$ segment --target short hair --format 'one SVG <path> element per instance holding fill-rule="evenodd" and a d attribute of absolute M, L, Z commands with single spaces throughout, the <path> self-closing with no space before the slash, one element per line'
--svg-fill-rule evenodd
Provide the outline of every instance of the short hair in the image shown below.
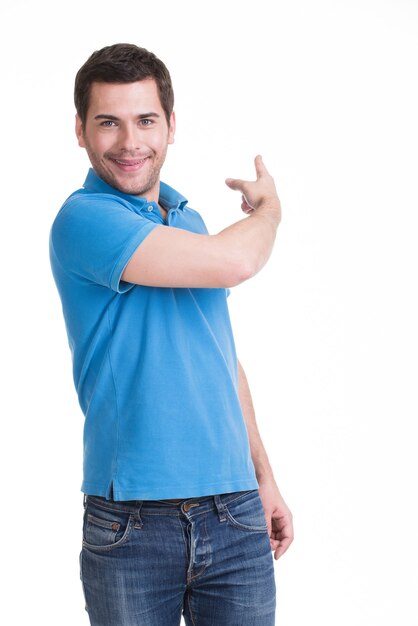
<path fill-rule="evenodd" d="M 136 45 L 120 43 L 105 47 L 94 52 L 77 72 L 75 80 L 74 95 L 75 107 L 83 125 L 85 125 L 89 103 L 92 82 L 121 83 L 129 83 L 152 78 L 156 81 L 160 100 L 168 125 L 170 125 L 170 119 L 174 104 L 174 96 L 170 74 L 162 61 L 153 53 Z"/>

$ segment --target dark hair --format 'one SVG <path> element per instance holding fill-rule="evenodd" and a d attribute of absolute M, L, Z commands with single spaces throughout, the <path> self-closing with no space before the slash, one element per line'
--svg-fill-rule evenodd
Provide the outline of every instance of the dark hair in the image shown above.
<path fill-rule="evenodd" d="M 77 112 L 83 125 L 86 121 L 91 87 L 92 82 L 123 83 L 129 83 L 151 78 L 156 82 L 162 107 L 169 126 L 174 104 L 174 95 L 170 75 L 165 65 L 157 58 L 155 54 L 145 49 L 132 44 L 119 44 L 105 47 L 93 53 L 79 70 L 75 78 L 74 99 Z"/>

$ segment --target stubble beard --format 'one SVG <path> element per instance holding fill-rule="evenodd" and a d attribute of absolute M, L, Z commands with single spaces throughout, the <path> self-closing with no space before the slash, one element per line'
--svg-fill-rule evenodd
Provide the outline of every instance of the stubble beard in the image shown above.
<path fill-rule="evenodd" d="M 147 197 L 148 192 L 152 191 L 159 182 L 161 168 L 164 162 L 167 150 L 164 153 L 159 159 L 155 159 L 155 155 L 151 156 L 154 162 L 150 170 L 146 179 L 139 184 L 133 178 L 132 182 L 128 179 L 121 181 L 119 177 L 113 173 L 110 167 L 106 167 L 106 163 L 112 162 L 108 160 L 116 156 L 112 153 L 105 153 L 100 159 L 85 139 L 86 151 L 91 163 L 95 171 L 101 179 L 112 187 L 126 194 L 136 196 Z M 129 156 L 135 159 L 135 155 L 126 155 L 117 155 L 122 158 Z"/>

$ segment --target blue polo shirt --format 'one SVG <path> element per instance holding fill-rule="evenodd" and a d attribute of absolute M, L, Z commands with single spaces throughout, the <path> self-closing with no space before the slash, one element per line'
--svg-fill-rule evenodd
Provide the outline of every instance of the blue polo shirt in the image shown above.
<path fill-rule="evenodd" d="M 83 493 L 121 500 L 184 498 L 253 489 L 258 487 L 238 395 L 237 360 L 227 304 L 227 290 L 199 288 L 161 288 L 130 284 L 120 280 L 124 268 L 139 245 L 156 226 L 165 224 L 205 235 L 207 230 L 199 214 L 187 206 L 187 200 L 168 185 L 161 183 L 159 202 L 168 211 L 165 223 L 156 203 L 120 192 L 106 183 L 91 169 L 83 186 L 65 201 L 52 226 L 50 238 L 50 255 L 52 270 L 61 299 L 73 362 L 74 381 L 81 408 L 85 416 Z"/>

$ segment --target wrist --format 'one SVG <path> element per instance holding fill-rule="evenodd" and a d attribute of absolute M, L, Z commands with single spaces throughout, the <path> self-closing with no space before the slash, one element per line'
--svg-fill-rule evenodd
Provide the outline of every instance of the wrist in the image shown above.
<path fill-rule="evenodd" d="M 269 217 L 273 221 L 278 225 L 281 220 L 281 206 L 280 201 L 276 195 L 276 197 L 272 196 L 263 198 L 256 208 L 255 213 L 261 215 Z"/>

